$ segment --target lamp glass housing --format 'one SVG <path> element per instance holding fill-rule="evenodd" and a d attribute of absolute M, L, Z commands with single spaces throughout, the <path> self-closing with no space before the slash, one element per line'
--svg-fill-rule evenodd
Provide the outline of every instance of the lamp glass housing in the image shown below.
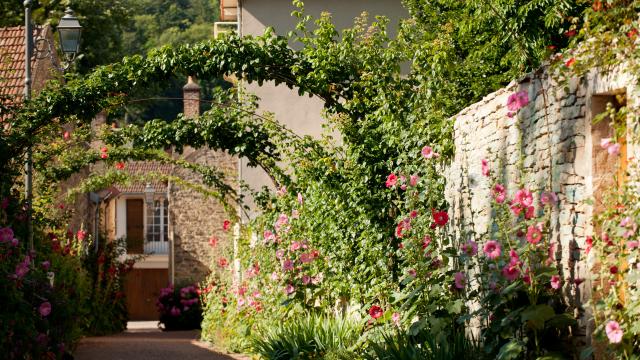
<path fill-rule="evenodd" d="M 70 9 L 65 10 L 65 16 L 62 17 L 57 27 L 62 52 L 67 55 L 76 55 L 79 51 L 82 28 L 78 20 Z"/>

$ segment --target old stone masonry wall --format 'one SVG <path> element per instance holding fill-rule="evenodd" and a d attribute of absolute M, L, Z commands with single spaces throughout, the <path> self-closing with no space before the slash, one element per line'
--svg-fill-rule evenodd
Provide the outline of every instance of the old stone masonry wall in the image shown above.
<path fill-rule="evenodd" d="M 628 104 L 637 103 L 635 90 L 629 77 L 617 72 L 606 75 L 593 73 L 581 79 L 571 79 L 564 83 L 558 83 L 542 69 L 487 96 L 481 101 L 465 109 L 454 118 L 455 157 L 446 173 L 448 178 L 446 196 L 451 206 L 452 223 L 460 239 L 490 235 L 493 228 L 491 206 L 491 188 L 494 180 L 506 186 L 508 199 L 512 198 L 517 189 L 525 187 L 534 192 L 536 211 L 541 212 L 539 200 L 542 191 L 554 191 L 558 196 L 558 204 L 551 209 L 550 239 L 555 245 L 555 257 L 563 282 L 563 292 L 574 307 L 577 316 L 582 318 L 583 330 L 587 325 L 584 304 L 590 295 L 589 273 L 584 250 L 586 236 L 593 232 L 590 219 L 598 205 L 589 201 L 610 185 L 616 168 L 616 160 L 600 148 L 600 138 L 608 137 L 610 130 L 606 121 L 592 125 L 592 118 L 606 109 L 606 103 L 624 97 Z M 527 98 L 526 105 L 517 111 L 510 111 L 507 105 L 510 96 L 519 92 Z M 491 177 L 482 176 L 482 159 L 487 159 Z"/>

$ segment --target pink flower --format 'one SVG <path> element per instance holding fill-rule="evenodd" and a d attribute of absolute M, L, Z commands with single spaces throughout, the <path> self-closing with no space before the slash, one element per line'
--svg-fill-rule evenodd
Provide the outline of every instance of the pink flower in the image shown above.
<path fill-rule="evenodd" d="M 604 149 L 608 149 L 614 142 L 613 142 L 612 138 L 602 138 L 600 142 L 600 146 Z"/>
<path fill-rule="evenodd" d="M 377 305 L 373 305 L 370 309 L 369 311 L 369 315 L 374 319 L 378 319 L 379 318 L 383 315 L 383 311 L 381 307 Z"/>
<path fill-rule="evenodd" d="M 293 209 L 295 210 L 292 210 L 291 218 L 294 219 L 298 219 L 299 217 L 299 211 L 297 209 Z"/>
<path fill-rule="evenodd" d="M 526 208 L 525 213 L 525 219 L 532 219 L 535 215 L 535 208 L 532 206 L 530 206 Z"/>
<path fill-rule="evenodd" d="M 246 301 L 243 297 L 239 297 L 237 300 L 237 307 L 240 308 L 244 306 L 246 302 Z"/>
<path fill-rule="evenodd" d="M 432 240 L 429 235 L 426 235 L 423 239 L 422 245 L 422 249 L 425 250 L 430 244 Z"/>
<path fill-rule="evenodd" d="M 297 200 L 300 205 L 303 205 L 304 201 L 303 199 L 303 195 L 302 194 L 298 192 L 297 195 Z"/>
<path fill-rule="evenodd" d="M 279 280 L 279 275 L 278 273 L 274 271 L 271 275 L 270 278 L 272 281 L 276 281 Z"/>
<path fill-rule="evenodd" d="M 437 226 L 442 227 L 446 225 L 449 219 L 449 217 L 446 211 L 433 211 L 432 209 L 432 213 L 433 219 L 434 221 Z"/>
<path fill-rule="evenodd" d="M 289 271 L 293 270 L 293 266 L 294 264 L 292 260 L 291 259 L 287 259 L 283 262 L 282 269 L 285 271 Z"/>
<path fill-rule="evenodd" d="M 15 268 L 15 272 L 14 276 L 16 279 L 20 279 L 24 277 L 29 271 L 29 266 L 31 259 L 29 256 L 26 256 L 23 261 L 17 264 Z"/>
<path fill-rule="evenodd" d="M 51 264 L 50 261 L 46 260 L 41 263 L 41 266 L 43 270 L 48 271 L 50 267 Z"/>
<path fill-rule="evenodd" d="M 223 222 L 223 229 L 224 231 L 228 231 L 230 229 L 231 225 L 231 221 L 227 219 L 226 218 Z"/>
<path fill-rule="evenodd" d="M 484 253 L 488 258 L 493 260 L 497 258 L 501 255 L 501 249 L 500 245 L 497 241 L 493 240 L 491 240 L 484 244 L 483 251 Z"/>
<path fill-rule="evenodd" d="M 282 185 L 284 186 L 282 186 L 276 190 L 276 194 L 279 198 L 280 197 L 284 196 L 287 192 L 287 190 L 286 186 Z"/>
<path fill-rule="evenodd" d="M 608 153 L 613 156 L 616 156 L 620 154 L 621 146 L 619 143 L 617 143 L 610 145 L 607 149 Z"/>
<path fill-rule="evenodd" d="M 502 273 L 502 274 L 507 280 L 512 281 L 516 280 L 519 276 L 520 275 L 520 271 L 517 266 L 512 265 L 508 264 L 503 268 Z"/>
<path fill-rule="evenodd" d="M 511 249 L 509 253 L 510 260 L 509 265 L 515 266 L 520 264 L 520 261 L 518 253 L 513 249 Z"/>
<path fill-rule="evenodd" d="M 408 275 L 414 278 L 417 276 L 417 273 L 415 269 L 411 268 L 412 269 L 408 269 L 408 272 L 407 270 Z"/>
<path fill-rule="evenodd" d="M 295 287 L 291 284 L 290 283 L 285 286 L 284 291 L 286 295 L 290 295 L 294 293 L 295 291 Z"/>
<path fill-rule="evenodd" d="M 502 203 L 505 201 L 506 197 L 506 191 L 504 186 L 500 184 L 496 184 L 493 189 L 493 194 L 494 198 L 497 203 Z"/>
<path fill-rule="evenodd" d="M 218 260 L 218 266 L 222 268 L 224 268 L 228 266 L 228 262 L 226 258 L 223 257 Z"/>
<path fill-rule="evenodd" d="M 108 153 L 104 152 L 103 151 L 100 155 L 100 158 L 103 159 L 107 159 L 108 157 Z"/>
<path fill-rule="evenodd" d="M 455 287 L 458 289 L 463 289 L 466 285 L 466 277 L 464 272 L 458 272 L 454 275 L 454 279 Z"/>
<path fill-rule="evenodd" d="M 396 326 L 400 326 L 400 321 L 401 317 L 399 313 L 398 312 L 394 312 L 391 318 L 393 322 Z"/>
<path fill-rule="evenodd" d="M 276 231 L 278 231 L 289 223 L 289 219 L 287 215 L 281 213 L 276 221 L 275 225 L 274 226 Z"/>
<path fill-rule="evenodd" d="M 79 242 L 80 241 L 84 241 L 87 235 L 87 232 L 82 230 L 78 230 L 76 236 Z"/>
<path fill-rule="evenodd" d="M 626 227 L 632 225 L 633 223 L 632 219 L 628 216 L 621 220 L 620 225 L 622 227 Z"/>
<path fill-rule="evenodd" d="M 489 164 L 487 159 L 482 159 L 481 162 L 482 171 L 482 175 L 488 177 L 490 174 Z"/>
<path fill-rule="evenodd" d="M 52 307 L 50 303 L 48 301 L 44 301 L 39 307 L 39 312 L 42 317 L 47 317 L 51 312 Z"/>
<path fill-rule="evenodd" d="M 514 197 L 514 201 L 519 204 L 523 207 L 528 207 L 533 205 L 533 198 L 532 194 L 529 190 L 525 189 L 521 189 L 516 192 L 516 193 Z"/>
<path fill-rule="evenodd" d="M 395 174 L 391 173 L 393 174 L 389 174 L 386 180 L 386 182 L 385 184 L 387 188 L 390 188 L 396 185 L 398 180 L 398 178 Z"/>
<path fill-rule="evenodd" d="M 311 277 L 307 275 L 304 275 L 302 278 L 302 282 L 304 285 L 308 285 L 311 281 Z"/>
<path fill-rule="evenodd" d="M 536 244 L 539 243 L 542 238 L 542 233 L 538 227 L 533 225 L 530 225 L 528 229 L 526 236 L 528 242 L 532 244 Z"/>
<path fill-rule="evenodd" d="M 545 192 L 547 191 L 543 192 L 542 193 L 540 197 L 540 202 L 544 205 L 553 205 L 557 203 L 558 199 L 558 198 L 555 192 Z"/>
<path fill-rule="evenodd" d="M 418 180 L 419 182 L 419 176 L 417 175 L 411 175 L 410 178 L 409 185 L 413 187 L 417 186 Z"/>
<path fill-rule="evenodd" d="M 618 322 L 611 320 L 606 324 L 605 329 L 606 334 L 609 339 L 610 343 L 620 343 L 624 334 Z"/>
<path fill-rule="evenodd" d="M 281 259 L 284 255 L 284 250 L 282 249 L 278 249 L 276 252 L 276 258 Z"/>
<path fill-rule="evenodd" d="M 12 241 L 14 237 L 14 233 L 12 229 L 9 227 L 3 227 L 5 228 L 0 228 L 0 243 L 6 242 L 10 242 Z"/>
<path fill-rule="evenodd" d="M 125 167 L 125 163 L 123 162 L 117 162 L 115 165 L 116 169 L 121 170 L 123 170 Z"/>
<path fill-rule="evenodd" d="M 415 219 L 418 215 L 418 211 L 416 210 L 412 210 L 410 213 L 410 218 Z"/>
<path fill-rule="evenodd" d="M 478 247 L 477 243 L 472 240 L 469 240 L 469 241 L 461 246 L 462 251 L 468 256 L 473 256 L 477 255 Z"/>
<path fill-rule="evenodd" d="M 424 146 L 421 151 L 422 156 L 426 159 L 438 158 L 439 156 L 439 154 L 433 151 L 433 149 L 429 146 Z"/>
<path fill-rule="evenodd" d="M 171 316 L 176 317 L 180 315 L 181 314 L 181 310 L 177 308 L 175 306 L 171 308 L 170 313 Z"/>
<path fill-rule="evenodd" d="M 69 131 L 65 131 L 63 135 L 64 140 L 69 140 L 71 137 L 71 133 Z"/>
<path fill-rule="evenodd" d="M 560 289 L 561 285 L 561 281 L 559 275 L 553 275 L 551 278 L 550 283 L 552 288 L 558 290 L 556 289 Z"/>
<path fill-rule="evenodd" d="M 294 241 L 290 246 L 290 250 L 293 252 L 298 250 L 302 247 L 301 246 L 300 242 Z"/>
<path fill-rule="evenodd" d="M 208 242 L 211 247 L 216 247 L 217 245 L 218 239 L 214 236 L 212 236 L 209 240 Z"/>
<path fill-rule="evenodd" d="M 274 233 L 269 230 L 265 230 L 267 231 L 264 231 L 263 235 L 265 242 L 274 242 L 276 239 L 276 237 Z"/>
<path fill-rule="evenodd" d="M 517 92 L 510 95 L 507 101 L 507 107 L 510 112 L 515 112 L 527 105 L 529 102 L 528 93 L 525 89 L 521 91 Z"/>
<path fill-rule="evenodd" d="M 626 245 L 627 245 L 627 248 L 631 249 L 638 248 L 640 244 L 638 241 L 628 241 Z"/>

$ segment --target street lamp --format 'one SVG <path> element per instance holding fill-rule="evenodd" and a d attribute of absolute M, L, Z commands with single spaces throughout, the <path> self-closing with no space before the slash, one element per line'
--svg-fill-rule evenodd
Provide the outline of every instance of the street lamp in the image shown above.
<path fill-rule="evenodd" d="M 54 54 L 53 45 L 48 39 L 39 37 L 34 40 L 31 11 L 32 0 L 24 0 L 25 16 L 25 75 L 24 102 L 31 100 L 31 61 L 34 56 L 38 59 L 49 57 L 53 65 L 57 67 L 54 60 Z M 71 63 L 75 60 L 79 49 L 81 30 L 82 29 L 77 19 L 70 8 L 67 8 L 58 28 L 60 35 L 60 43 L 66 60 L 63 65 L 59 70 L 63 71 L 67 69 Z M 33 171 L 32 148 L 30 145 L 27 150 L 25 165 L 25 196 L 27 215 L 28 240 L 30 249 L 34 250 L 32 213 L 33 197 Z M 38 45 L 34 50 L 34 44 Z"/>

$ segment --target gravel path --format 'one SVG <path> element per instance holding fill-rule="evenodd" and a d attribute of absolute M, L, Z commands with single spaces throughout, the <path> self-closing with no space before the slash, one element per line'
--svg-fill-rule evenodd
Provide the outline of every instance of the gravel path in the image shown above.
<path fill-rule="evenodd" d="M 216 352 L 197 340 L 198 336 L 198 331 L 181 331 L 163 332 L 154 327 L 155 323 L 150 322 L 140 323 L 130 323 L 127 330 L 123 333 L 110 336 L 85 338 L 80 343 L 74 355 L 75 360 L 171 360 L 175 359 L 204 360 L 245 360 L 249 358 L 232 355 L 227 355 Z"/>

